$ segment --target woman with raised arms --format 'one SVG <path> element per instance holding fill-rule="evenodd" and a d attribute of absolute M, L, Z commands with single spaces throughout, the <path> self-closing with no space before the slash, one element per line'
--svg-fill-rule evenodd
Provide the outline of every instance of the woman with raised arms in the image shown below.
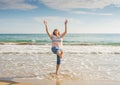
<path fill-rule="evenodd" d="M 56 71 L 56 75 L 59 75 L 59 71 L 60 67 L 61 59 L 63 56 L 63 49 L 62 51 L 63 43 L 63 39 L 67 32 L 67 25 L 68 21 L 66 19 L 65 22 L 65 31 L 63 33 L 59 33 L 61 32 L 57 29 L 54 29 L 53 33 L 51 34 L 48 29 L 48 26 L 47 21 L 44 20 L 44 24 L 46 29 L 46 31 L 52 42 L 52 46 L 51 49 L 53 53 L 57 55 L 57 60 Z"/>

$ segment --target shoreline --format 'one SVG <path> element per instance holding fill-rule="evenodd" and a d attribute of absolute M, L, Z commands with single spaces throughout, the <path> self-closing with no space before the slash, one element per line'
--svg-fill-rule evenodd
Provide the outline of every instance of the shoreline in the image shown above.
<path fill-rule="evenodd" d="M 7 80 L 0 80 L 0 85 L 119 85 L 120 83 L 120 81 L 116 81 L 104 80 L 62 80 L 56 79 L 52 80 L 44 79 L 30 78 L 27 79 L 25 78 L 20 79 L 22 78 L 15 78 L 17 79 Z"/>
<path fill-rule="evenodd" d="M 82 43 L 80 44 L 76 43 L 78 44 L 72 43 L 74 44 L 67 43 L 63 43 L 64 46 L 120 46 L 120 43 L 111 43 L 105 44 L 101 44 L 87 43 Z M 43 45 L 47 45 L 51 46 L 51 43 L 44 43 L 46 44 L 41 43 L 29 42 L 0 42 L 0 45 L 39 45 L 39 46 Z"/>

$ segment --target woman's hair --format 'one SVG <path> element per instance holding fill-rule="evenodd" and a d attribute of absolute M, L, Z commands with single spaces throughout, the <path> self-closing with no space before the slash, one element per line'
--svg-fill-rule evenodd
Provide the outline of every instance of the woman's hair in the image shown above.
<path fill-rule="evenodd" d="M 54 36 L 55 34 L 56 36 L 55 31 L 59 29 L 54 29 L 53 34 Z M 58 32 L 58 35 L 60 35 L 60 32 Z"/>

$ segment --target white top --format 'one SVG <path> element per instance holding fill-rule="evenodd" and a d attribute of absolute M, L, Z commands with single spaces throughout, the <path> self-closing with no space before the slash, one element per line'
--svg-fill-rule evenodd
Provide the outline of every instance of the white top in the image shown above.
<path fill-rule="evenodd" d="M 58 36 L 52 35 L 52 39 L 51 37 L 52 43 L 52 47 L 57 47 L 61 48 L 62 46 L 63 38 L 60 36 Z"/>

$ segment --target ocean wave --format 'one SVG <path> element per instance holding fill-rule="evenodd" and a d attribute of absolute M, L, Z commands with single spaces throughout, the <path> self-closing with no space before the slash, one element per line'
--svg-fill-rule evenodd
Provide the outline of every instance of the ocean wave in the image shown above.
<path fill-rule="evenodd" d="M 45 41 L 32 41 L 28 42 L 30 41 L 24 42 L 23 41 L 17 42 L 0 42 L 0 45 L 51 45 L 51 44 L 50 40 L 49 42 L 47 41 L 46 43 L 46 39 Z M 98 45 L 104 45 L 111 46 L 109 45 L 114 46 L 120 46 L 120 43 L 85 43 L 73 42 L 75 43 L 71 42 L 63 42 L 63 45 L 78 45 L 83 46 L 81 45 L 85 46 Z"/>
<path fill-rule="evenodd" d="M 88 55 L 87 54 L 97 55 L 102 54 L 111 54 L 120 55 L 120 52 L 65 52 L 66 56 L 67 54 L 70 55 L 74 54 L 75 55 L 84 54 Z M 39 54 L 37 55 L 42 54 L 52 54 L 52 52 L 29 52 L 31 51 L 27 52 L 24 52 L 25 50 L 22 52 L 6 52 L 2 51 L 4 52 L 0 51 L 0 54 L 24 54 L 22 55 L 27 54 L 29 55 L 30 54 Z"/>
<path fill-rule="evenodd" d="M 42 43 L 30 42 L 0 42 L 0 45 L 47 45 L 51 43 Z"/>
<path fill-rule="evenodd" d="M 120 34 L 67 34 L 64 39 L 63 44 L 68 45 L 109 45 L 116 46 L 120 46 L 120 41 L 119 36 L 120 38 Z M 32 44 L 36 45 L 43 44 L 41 45 L 50 44 L 51 42 L 51 41 L 47 35 L 48 34 L 0 34 L 0 44 L 2 45 L 6 44 L 10 44 L 25 45 L 27 44 L 30 45 L 28 44 L 32 45 Z"/>

